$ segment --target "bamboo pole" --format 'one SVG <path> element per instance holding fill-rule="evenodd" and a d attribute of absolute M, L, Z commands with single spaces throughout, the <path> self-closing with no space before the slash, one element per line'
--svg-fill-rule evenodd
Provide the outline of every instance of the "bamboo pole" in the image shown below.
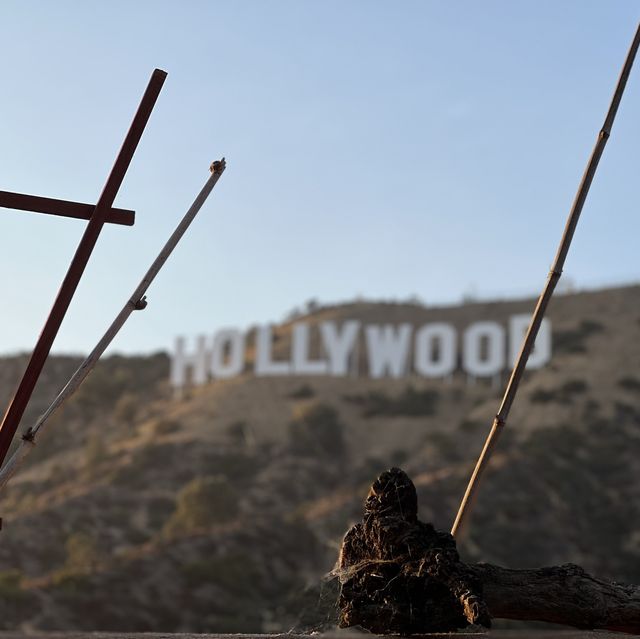
<path fill-rule="evenodd" d="M 569 214 L 554 262 L 547 278 L 545 286 L 539 298 L 526 334 L 517 360 L 510 377 L 501 404 L 467 487 L 451 530 L 453 536 L 459 535 L 467 521 L 479 487 L 482 475 L 505 425 L 545 312 L 563 268 L 578 221 L 599 162 L 612 129 L 613 124 L 636 54 L 640 45 L 640 24 L 639 24 L 622 69 L 606 118 L 598 136 Z"/>
<path fill-rule="evenodd" d="M 76 371 L 45 412 L 34 425 L 25 432 L 17 449 L 0 471 L 0 491 L 4 487 L 17 471 L 25 457 L 33 450 L 38 433 L 42 430 L 50 416 L 68 399 L 74 394 L 94 367 L 101 356 L 133 312 L 146 308 L 145 293 L 192 222 L 210 194 L 226 167 L 225 158 L 211 164 L 211 175 L 174 231 L 129 299 L 93 350 Z"/>

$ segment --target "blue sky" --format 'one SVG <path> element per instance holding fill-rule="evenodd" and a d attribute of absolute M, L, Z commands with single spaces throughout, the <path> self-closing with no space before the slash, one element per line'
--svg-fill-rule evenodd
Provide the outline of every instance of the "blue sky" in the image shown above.
<path fill-rule="evenodd" d="M 399 299 L 417 295 L 429 304 L 454 303 L 469 291 L 484 297 L 538 294 L 550 266 L 567 214 L 640 15 L 637 1 L 420 2 L 274 0 L 106 2 L 3 0 L 0 4 L 0 188 L 95 203 L 153 68 L 161 67 L 170 73 L 115 205 L 138 211 L 135 227 L 105 227 L 53 350 L 59 352 L 88 352 L 115 316 L 207 178 L 209 162 L 225 154 L 229 167 L 197 220 L 149 292 L 149 307 L 130 320 L 111 350 L 137 352 L 171 348 L 175 334 L 191 335 L 281 319 L 287 311 L 313 297 L 325 302 L 356 297 Z M 632 76 L 567 261 L 564 275 L 582 288 L 639 281 L 640 60 Z M 80 221 L 0 210 L 1 354 L 32 348 L 85 226 Z"/>

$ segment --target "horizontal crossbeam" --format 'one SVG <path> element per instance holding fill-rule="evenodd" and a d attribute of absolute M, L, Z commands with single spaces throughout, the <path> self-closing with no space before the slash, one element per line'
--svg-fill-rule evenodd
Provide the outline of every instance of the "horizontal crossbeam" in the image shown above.
<path fill-rule="evenodd" d="M 43 213 L 79 219 L 89 220 L 95 208 L 94 205 L 50 198 L 16 193 L 5 191 L 0 191 L 0 207 L 11 209 Z M 131 210 L 112 208 L 107 213 L 105 222 L 119 225 L 132 226 L 135 220 L 135 212 Z"/>

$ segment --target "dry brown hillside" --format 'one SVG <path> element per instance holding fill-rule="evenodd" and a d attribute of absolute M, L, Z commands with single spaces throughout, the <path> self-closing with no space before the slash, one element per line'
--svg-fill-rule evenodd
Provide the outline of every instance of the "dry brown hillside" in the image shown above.
<path fill-rule="evenodd" d="M 251 348 L 245 373 L 236 379 L 212 382 L 176 400 L 168 386 L 169 357 L 107 357 L 63 411 L 0 502 L 5 529 L 0 534 L 0 624 L 7 629 L 227 632 L 257 632 L 321 626 L 323 612 L 316 605 L 331 599 L 332 585 L 322 579 L 332 567 L 340 537 L 358 513 L 369 482 L 384 468 L 399 464 L 416 479 L 423 518 L 448 529 L 497 404 L 502 385 L 480 380 L 471 386 L 462 372 L 447 380 L 307 377 L 257 378 L 251 374 Z M 469 536 L 460 545 L 465 558 L 521 567 L 572 561 L 599 575 L 640 583 L 640 286 L 558 296 L 548 311 L 553 324 L 553 360 L 544 370 L 528 372 L 478 503 Z M 460 329 L 477 320 L 504 321 L 510 314 L 531 312 L 532 299 L 435 309 L 414 304 L 360 303 L 318 308 L 306 321 L 357 319 L 369 323 L 448 321 Z M 28 418 L 35 418 L 80 360 L 54 356 L 47 367 Z M 0 359 L 0 398 L 6 403 L 25 363 L 25 357 Z M 277 354 L 288 356 L 291 323 L 278 327 Z"/>

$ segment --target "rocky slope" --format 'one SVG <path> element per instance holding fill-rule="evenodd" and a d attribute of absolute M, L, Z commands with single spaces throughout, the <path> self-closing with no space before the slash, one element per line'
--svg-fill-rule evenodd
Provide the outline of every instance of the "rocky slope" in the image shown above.
<path fill-rule="evenodd" d="M 256 378 L 249 372 L 233 380 L 215 381 L 176 400 L 168 387 L 168 356 L 160 354 L 146 358 L 107 357 L 65 408 L 0 501 L 4 529 L 0 535 L 0 626 L 6 629 L 225 632 L 277 631 L 321 625 L 322 605 L 333 597 L 332 583 L 322 580 L 332 568 L 343 532 L 359 514 L 370 481 L 384 468 L 400 464 L 414 479 L 419 492 L 421 517 L 448 530 L 501 394 L 501 385 L 480 380 L 471 386 L 462 372 L 447 380 L 341 378 Z M 640 286 L 560 296 L 550 306 L 555 354 L 546 368 L 528 373 L 479 499 L 469 534 L 459 544 L 466 561 L 484 560 L 517 568 L 572 561 L 601 576 L 640 583 Z M 475 320 L 497 319 L 532 310 L 532 300 L 464 305 L 446 310 L 415 305 L 360 303 L 317 309 L 306 321 L 357 319 L 371 323 L 448 321 L 460 328 Z M 80 360 L 55 356 L 48 364 L 25 424 L 40 413 Z M 0 359 L 0 400 L 7 402 L 26 360 L 24 356 Z M 278 328 L 277 352 L 287 354 L 291 323 Z"/>

